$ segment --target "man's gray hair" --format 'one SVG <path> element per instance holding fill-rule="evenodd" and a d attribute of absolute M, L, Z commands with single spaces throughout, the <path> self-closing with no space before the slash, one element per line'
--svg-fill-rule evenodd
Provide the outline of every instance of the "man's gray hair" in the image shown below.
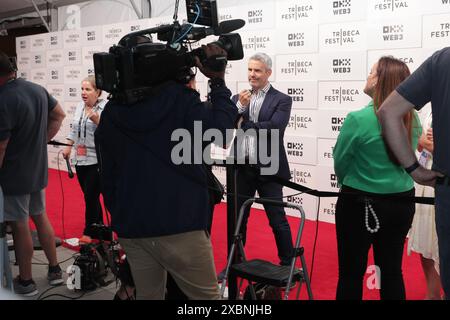
<path fill-rule="evenodd" d="M 267 68 L 267 69 L 272 70 L 272 59 L 267 54 L 263 53 L 256 53 L 249 58 L 249 60 L 255 60 L 264 63 Z"/>

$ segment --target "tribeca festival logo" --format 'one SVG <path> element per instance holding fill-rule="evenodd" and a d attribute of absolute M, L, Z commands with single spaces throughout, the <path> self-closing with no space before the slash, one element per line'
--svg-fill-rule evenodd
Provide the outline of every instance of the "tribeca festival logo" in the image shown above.
<path fill-rule="evenodd" d="M 433 31 L 430 34 L 430 38 L 442 38 L 449 37 L 450 35 L 450 23 L 440 23 L 439 28 L 439 30 Z M 445 0 L 449 2 L 447 3 L 450 3 L 450 0 Z"/>
<path fill-rule="evenodd" d="M 333 31 L 331 37 L 328 37 L 324 39 L 325 45 L 335 45 L 344 46 L 348 44 L 351 44 L 356 42 L 356 38 L 360 36 L 360 30 L 356 29 L 345 30 L 341 28 L 337 31 Z"/>
<path fill-rule="evenodd" d="M 210 129 L 203 131 L 202 121 L 195 121 L 194 126 L 193 135 L 186 129 L 177 129 L 172 132 L 171 139 L 172 142 L 179 142 L 172 148 L 171 155 L 172 163 L 176 165 L 187 164 L 203 164 L 212 165 L 217 161 L 211 158 L 211 148 L 207 147 L 203 150 L 203 143 L 212 143 L 215 141 L 226 141 L 230 144 L 236 134 L 234 142 L 238 148 L 231 148 L 230 155 L 225 161 L 226 164 L 261 164 L 261 175 L 273 175 L 277 173 L 279 168 L 279 152 L 280 148 L 279 139 L 280 134 L 278 129 L 261 129 L 257 131 L 254 129 L 249 129 L 244 132 L 242 129 L 229 129 L 225 130 L 225 138 L 219 129 Z M 246 150 L 243 146 L 247 144 L 249 138 L 253 138 L 254 144 L 250 152 L 247 157 Z"/>
<path fill-rule="evenodd" d="M 340 1 L 334 1 L 333 4 L 333 15 L 347 15 L 351 14 L 351 0 L 342 0 Z"/>
<path fill-rule="evenodd" d="M 51 95 L 56 98 L 62 98 L 63 96 L 64 91 L 62 87 L 53 87 L 51 90 Z"/>
<path fill-rule="evenodd" d="M 221 21 L 234 19 L 234 18 L 231 14 L 227 13 L 225 14 L 219 14 L 219 20 Z"/>
<path fill-rule="evenodd" d="M 47 54 L 48 62 L 52 64 L 59 64 L 63 58 L 63 54 L 62 53 L 58 51 L 59 52 L 55 52 L 49 53 Z"/>
<path fill-rule="evenodd" d="M 251 24 L 262 23 L 263 21 L 263 10 L 261 9 L 257 9 L 259 10 L 252 10 L 248 11 L 248 23 Z"/>
<path fill-rule="evenodd" d="M 290 47 L 301 47 L 305 46 L 305 34 L 304 32 L 300 32 L 298 33 L 290 33 L 287 35 L 288 45 Z"/>
<path fill-rule="evenodd" d="M 282 13 L 281 16 L 281 20 L 284 21 L 297 21 L 305 18 L 309 18 L 310 17 L 310 13 L 314 10 L 312 5 L 300 5 L 296 4 L 287 8 L 287 13 Z"/>
<path fill-rule="evenodd" d="M 40 71 L 36 72 L 33 76 L 33 81 L 37 82 L 41 82 L 45 80 L 46 75 L 45 71 Z"/>
<path fill-rule="evenodd" d="M 340 87 L 338 88 L 332 88 L 331 90 L 331 94 L 327 95 L 324 96 L 324 101 L 327 102 L 337 103 L 341 105 L 342 104 L 344 103 L 355 102 L 355 97 L 359 96 L 361 92 L 357 89 L 353 88 L 344 88 Z"/>
<path fill-rule="evenodd" d="M 335 203 L 330 203 L 331 207 L 323 207 L 322 209 L 322 213 L 327 215 L 331 215 L 333 216 L 335 215 L 336 205 Z"/>
<path fill-rule="evenodd" d="M 37 49 L 43 48 L 43 47 L 45 43 L 44 39 L 40 38 L 36 39 L 35 38 L 35 42 L 34 40 L 32 47 L 33 45 L 33 48 L 39 48 Z"/>
<path fill-rule="evenodd" d="M 243 43 L 243 46 L 244 50 L 252 50 L 256 52 L 267 48 L 267 43 L 271 41 L 270 37 L 268 36 L 253 36 L 248 38 L 247 37 L 247 42 Z"/>
<path fill-rule="evenodd" d="M 400 41 L 404 39 L 404 26 L 403 24 L 399 24 L 397 25 L 391 25 L 383 26 L 383 40 L 386 41 Z"/>
<path fill-rule="evenodd" d="M 410 8 L 409 7 L 408 1 L 396 0 L 383 0 L 380 2 L 376 3 L 374 9 L 378 11 L 393 11 L 400 9 Z"/>
<path fill-rule="evenodd" d="M 303 102 L 304 100 L 304 88 L 288 88 L 287 90 L 287 94 L 291 97 L 293 102 Z"/>
<path fill-rule="evenodd" d="M 294 59 L 296 60 L 288 61 L 287 63 L 287 67 L 282 67 L 280 70 L 281 74 L 293 75 L 294 76 L 308 75 L 311 71 L 310 69 L 314 66 L 313 65 L 312 61 L 306 60 L 300 60 Z"/>
<path fill-rule="evenodd" d="M 340 132 L 342 126 L 346 118 L 347 117 L 332 117 L 331 120 L 331 128 L 333 132 Z"/>
<path fill-rule="evenodd" d="M 343 59 L 333 59 L 332 64 L 332 70 L 334 74 L 346 74 L 351 73 L 351 68 L 352 62 L 350 58 L 347 58 Z"/>
<path fill-rule="evenodd" d="M 294 114 L 291 114 L 290 119 L 287 127 L 293 130 L 304 129 L 308 129 L 309 124 L 312 123 L 312 118 L 308 116 L 302 116 Z"/>
<path fill-rule="evenodd" d="M 310 172 L 303 170 L 295 169 L 291 169 L 291 175 L 293 178 L 293 182 L 299 184 L 308 184 L 309 180 L 311 180 L 312 176 Z"/>

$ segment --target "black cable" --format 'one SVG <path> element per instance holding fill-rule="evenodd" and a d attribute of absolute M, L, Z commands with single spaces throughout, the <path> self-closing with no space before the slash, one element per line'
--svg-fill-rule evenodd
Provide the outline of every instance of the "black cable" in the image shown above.
<path fill-rule="evenodd" d="M 311 263 L 310 272 L 310 282 L 312 285 L 312 278 L 313 274 L 315 257 L 317 241 L 318 239 L 319 224 L 320 208 L 320 202 L 321 198 L 319 196 L 318 201 L 318 203 L 316 219 L 316 228 L 314 242 L 313 246 Z"/>
<path fill-rule="evenodd" d="M 61 188 L 61 199 L 62 203 L 61 216 L 62 225 L 63 237 L 63 241 L 65 241 L 67 239 L 65 229 L 65 204 L 64 189 L 62 179 L 60 166 L 59 161 L 59 157 L 61 153 L 62 155 L 62 151 L 61 149 L 58 153 L 57 163 L 59 179 Z"/>
<path fill-rule="evenodd" d="M 51 297 L 60 297 L 72 300 L 76 300 L 81 299 L 85 294 L 86 296 L 86 292 L 83 292 L 82 294 L 76 297 L 72 297 L 61 294 L 51 294 L 47 296 L 43 297 L 40 299 L 38 300 L 43 300 L 47 299 Z M 57 288 L 59 287 L 55 287 L 53 288 Z"/>
<path fill-rule="evenodd" d="M 75 259 L 75 256 L 80 254 L 78 253 L 74 253 L 71 257 L 66 259 L 62 261 L 57 262 L 58 264 L 62 264 L 72 259 Z M 48 266 L 48 263 L 41 263 L 35 262 L 31 264 L 34 265 L 43 265 Z"/>

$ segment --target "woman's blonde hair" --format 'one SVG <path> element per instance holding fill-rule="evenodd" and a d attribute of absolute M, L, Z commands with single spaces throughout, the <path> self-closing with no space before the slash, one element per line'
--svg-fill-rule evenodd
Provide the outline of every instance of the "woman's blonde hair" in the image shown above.
<path fill-rule="evenodd" d="M 93 75 L 89 75 L 89 76 L 83 79 L 82 82 L 89 82 L 92 86 L 94 89 L 95 90 L 98 92 L 99 96 L 102 94 L 102 90 L 98 89 L 96 85 L 96 83 L 95 76 Z"/>

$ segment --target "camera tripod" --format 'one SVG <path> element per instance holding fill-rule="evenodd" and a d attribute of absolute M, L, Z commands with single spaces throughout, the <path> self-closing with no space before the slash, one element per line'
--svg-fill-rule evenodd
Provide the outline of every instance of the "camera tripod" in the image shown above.
<path fill-rule="evenodd" d="M 6 225 L 4 222 L 4 211 L 3 194 L 0 186 L 0 270 L 1 280 L 0 285 L 1 283 L 0 289 L 4 287 L 13 290 L 12 280 L 12 276 L 11 267 L 9 261 L 9 253 L 7 241 L 6 230 Z"/>

